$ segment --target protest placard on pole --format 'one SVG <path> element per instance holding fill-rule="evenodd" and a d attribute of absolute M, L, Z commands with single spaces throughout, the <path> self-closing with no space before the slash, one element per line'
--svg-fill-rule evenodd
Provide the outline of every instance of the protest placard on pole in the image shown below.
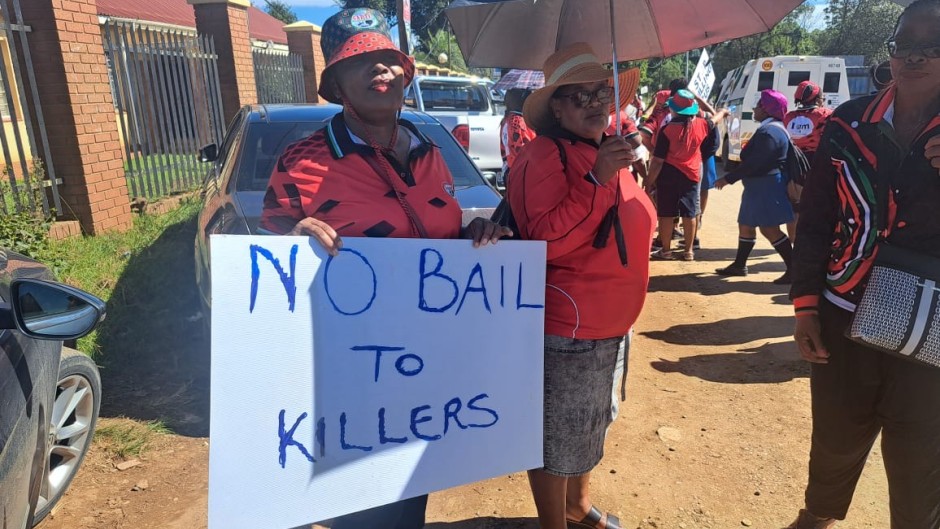
<path fill-rule="evenodd" d="M 701 98 L 707 100 L 711 92 L 716 79 L 716 76 L 707 50 L 703 49 L 697 65 L 692 76 L 689 80 L 689 89 Z"/>
<path fill-rule="evenodd" d="M 211 239 L 212 345 L 209 506 L 209 529 L 286 529 L 446 488 L 542 466 L 543 331 L 545 275 L 545 243 L 508 241 L 475 249 L 470 242 L 409 239 L 348 239 L 337 257 L 330 257 L 312 238 L 214 235 Z"/>

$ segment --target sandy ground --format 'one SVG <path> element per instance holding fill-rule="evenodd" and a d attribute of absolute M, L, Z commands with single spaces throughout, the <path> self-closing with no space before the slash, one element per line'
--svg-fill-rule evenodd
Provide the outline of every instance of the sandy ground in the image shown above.
<path fill-rule="evenodd" d="M 753 274 L 745 278 L 721 279 L 712 272 L 733 258 L 737 235 L 735 222 L 741 189 L 739 185 L 712 194 L 702 236 L 704 249 L 696 253 L 696 262 L 653 262 L 649 299 L 638 324 L 629 363 L 628 399 L 607 438 L 605 458 L 593 474 L 593 497 L 596 505 L 618 515 L 626 528 L 782 528 L 791 521 L 802 504 L 810 431 L 808 365 L 800 361 L 790 337 L 793 322 L 785 288 L 770 283 L 784 268 L 767 241 L 760 241 L 750 263 Z M 94 448 L 69 492 L 41 529 L 134 528 L 198 529 L 207 527 L 208 438 L 172 435 L 165 437 L 142 458 L 142 465 L 122 472 L 114 468 L 115 461 Z M 430 495 L 428 526 L 435 529 L 538 528 L 525 474 L 513 474 Z M 861 480 L 844 528 L 888 528 L 887 489 L 879 448 L 875 449 Z M 204 422 L 207 417 L 186 418 Z"/>

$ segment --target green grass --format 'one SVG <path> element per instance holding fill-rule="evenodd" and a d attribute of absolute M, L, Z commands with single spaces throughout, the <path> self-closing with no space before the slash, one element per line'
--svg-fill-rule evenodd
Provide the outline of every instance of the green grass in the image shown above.
<path fill-rule="evenodd" d="M 97 447 L 115 456 L 126 459 L 140 456 L 151 446 L 158 436 L 173 433 L 162 421 L 138 421 L 122 418 L 102 420 L 95 432 L 95 443 Z"/>
<path fill-rule="evenodd" d="M 124 168 L 129 192 L 133 194 L 136 185 L 137 195 L 152 199 L 167 195 L 175 191 L 184 191 L 192 189 L 201 182 L 206 166 L 200 163 L 196 155 L 153 154 L 140 157 L 135 156 L 133 161 L 125 161 Z"/>
<path fill-rule="evenodd" d="M 159 335 L 124 337 L 120 328 L 131 320 L 150 321 L 159 327 L 152 319 L 155 314 L 147 309 L 159 310 L 171 305 L 180 292 L 173 288 L 188 272 L 191 284 L 193 236 L 192 226 L 201 206 L 200 200 L 187 197 L 178 208 L 162 215 L 135 215 L 133 228 L 124 233 L 110 233 L 93 237 L 72 238 L 51 242 L 47 259 L 57 261 L 59 280 L 87 291 L 108 302 L 108 318 L 95 332 L 79 340 L 78 348 L 102 363 L 130 353 L 125 348 L 139 348 L 139 339 L 148 338 L 155 340 L 149 344 L 158 347 L 169 338 Z M 167 244 L 169 235 L 172 244 Z"/>

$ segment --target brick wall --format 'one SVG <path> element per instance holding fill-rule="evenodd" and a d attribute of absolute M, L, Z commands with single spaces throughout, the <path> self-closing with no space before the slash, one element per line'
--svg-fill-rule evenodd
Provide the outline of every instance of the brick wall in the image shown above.
<path fill-rule="evenodd" d="M 219 58 L 218 67 L 224 118 L 227 124 L 235 115 L 242 105 L 257 103 L 257 96 L 254 72 L 254 67 L 248 28 L 248 16 L 246 7 L 220 2 L 222 3 L 202 3 L 194 5 L 197 29 L 201 33 L 213 36 L 216 52 Z"/>
<path fill-rule="evenodd" d="M 321 46 L 321 31 L 315 31 L 312 36 L 313 46 L 313 50 L 315 61 L 315 73 L 318 84 L 322 77 L 322 72 L 326 65 L 326 60 L 323 54 Z"/>
<path fill-rule="evenodd" d="M 95 0 L 31 0 L 21 3 L 24 21 L 34 29 L 29 38 L 40 100 L 52 152 L 52 162 L 57 177 L 64 181 L 59 189 L 64 211 L 57 212 L 61 217 L 77 219 L 85 232 L 94 234 L 116 229 L 123 230 L 132 224 L 118 132 L 99 27 Z"/>
<path fill-rule="evenodd" d="M 299 22 L 285 27 L 288 40 L 288 46 L 291 54 L 298 55 L 302 58 L 305 95 L 305 102 L 314 103 L 320 102 L 317 91 L 325 63 L 320 45 L 320 32 L 317 26 L 304 22 Z"/>

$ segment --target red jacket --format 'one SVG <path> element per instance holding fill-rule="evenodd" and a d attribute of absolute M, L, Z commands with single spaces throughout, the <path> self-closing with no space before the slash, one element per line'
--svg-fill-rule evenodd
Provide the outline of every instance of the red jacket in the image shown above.
<path fill-rule="evenodd" d="M 562 163 L 559 148 L 551 137 L 539 136 L 521 152 L 508 185 L 509 201 L 522 239 L 547 240 L 546 334 L 583 339 L 603 339 L 625 335 L 634 324 L 644 303 L 649 275 L 649 245 L 653 234 L 655 211 L 651 202 L 626 168 L 604 186 L 596 184 L 591 173 L 599 148 L 594 142 L 559 133 L 554 133 L 566 155 L 566 164 Z M 613 231 L 605 248 L 594 248 L 593 243 L 599 227 L 608 210 L 619 203 L 619 214 L 627 249 L 628 265 L 622 266 Z"/>
<path fill-rule="evenodd" d="M 794 144 L 805 152 L 813 153 L 817 151 L 825 126 L 833 110 L 825 107 L 811 107 L 791 111 L 785 116 L 784 123 Z"/>
<path fill-rule="evenodd" d="M 329 224 L 340 235 L 346 237 L 415 237 L 411 222 L 387 181 L 366 161 L 377 156 L 372 148 L 352 141 L 341 112 L 335 116 L 327 126 L 307 138 L 289 145 L 279 159 L 272 174 L 264 200 L 260 228 L 276 234 L 288 233 L 302 218 L 313 217 Z M 429 238 L 438 239 L 457 238 L 461 227 L 461 209 L 452 195 L 454 189 L 452 177 L 438 148 L 409 122 L 403 120 L 399 123 L 417 139 L 417 146 L 410 151 L 408 167 L 399 167 L 396 160 L 389 161 L 400 175 L 392 175 L 394 185 L 405 193 L 408 201 L 426 230 Z"/>

